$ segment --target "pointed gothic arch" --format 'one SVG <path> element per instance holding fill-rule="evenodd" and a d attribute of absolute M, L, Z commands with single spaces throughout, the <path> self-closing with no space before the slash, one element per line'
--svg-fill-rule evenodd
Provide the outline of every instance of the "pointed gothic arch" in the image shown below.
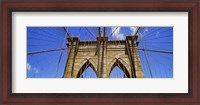
<path fill-rule="evenodd" d="M 76 37 L 72 37 L 69 39 L 67 44 L 70 50 L 68 52 L 68 56 L 67 60 L 64 74 L 63 78 L 75 78 L 80 77 L 80 75 L 84 72 L 87 67 L 92 67 L 95 72 L 96 73 L 98 78 L 108 78 L 112 69 L 116 66 L 117 66 L 122 69 L 128 78 L 142 78 L 144 77 L 140 62 L 139 56 L 137 50 L 138 50 L 135 44 L 136 44 L 137 38 L 134 36 L 126 36 L 126 40 L 120 40 L 120 44 L 118 45 L 113 45 L 113 41 L 109 41 L 107 37 L 103 36 L 100 37 L 98 36 L 96 41 L 81 41 Z M 93 43 L 89 46 L 88 43 Z M 98 43 L 101 42 L 103 43 Z"/>
<path fill-rule="evenodd" d="M 119 67 L 126 76 L 126 77 L 131 78 L 131 74 L 130 73 L 125 65 L 126 65 L 124 61 L 118 58 L 119 59 L 116 58 L 111 62 L 109 71 L 108 76 L 109 78 L 112 71 L 116 66 Z M 123 62 L 123 63 L 122 64 L 122 62 Z"/>
<path fill-rule="evenodd" d="M 91 67 L 97 76 L 98 77 L 95 66 L 94 65 L 96 64 L 92 63 L 91 64 L 92 60 L 88 59 L 87 59 L 85 60 L 81 63 L 81 64 L 80 68 L 76 76 L 76 78 L 80 78 L 80 77 L 83 73 L 88 67 Z"/>
<path fill-rule="evenodd" d="M 124 70 L 120 70 L 122 69 L 117 66 L 116 66 L 112 69 L 114 70 L 111 70 L 109 77 L 110 78 L 127 78 L 123 71 Z"/>

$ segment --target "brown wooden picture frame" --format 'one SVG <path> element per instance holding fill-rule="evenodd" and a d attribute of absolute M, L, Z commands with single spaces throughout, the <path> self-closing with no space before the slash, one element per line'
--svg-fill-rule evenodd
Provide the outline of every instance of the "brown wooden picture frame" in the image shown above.
<path fill-rule="evenodd" d="M 87 0 L 80 1 L 76 0 L 59 0 L 55 1 L 49 0 L 7 0 L 1 2 L 2 6 L 1 29 L 1 34 L 0 39 L 1 49 L 0 53 L 1 57 L 0 69 L 1 81 L 1 90 L 0 92 L 3 105 L 4 104 L 19 104 L 23 103 L 26 104 L 30 103 L 35 104 L 42 104 L 46 103 L 57 104 L 106 104 L 131 104 L 144 105 L 167 104 L 167 105 L 171 104 L 190 105 L 190 104 L 199 105 L 200 99 L 200 80 L 199 76 L 200 72 L 199 65 L 199 26 L 199 0 L 115 0 L 95 0 L 97 1 Z M 75 93 L 77 94 L 69 93 L 47 93 L 43 94 L 39 93 L 12 93 L 12 42 L 12 12 L 29 12 L 73 12 L 82 12 L 86 11 L 91 12 L 151 12 L 189 12 L 189 34 L 188 32 L 189 38 L 189 66 L 188 70 L 189 74 L 189 93 L 170 93 L 166 94 L 162 93 L 143 93 L 139 94 L 131 93 L 128 94 L 124 93 L 85 93 Z"/>

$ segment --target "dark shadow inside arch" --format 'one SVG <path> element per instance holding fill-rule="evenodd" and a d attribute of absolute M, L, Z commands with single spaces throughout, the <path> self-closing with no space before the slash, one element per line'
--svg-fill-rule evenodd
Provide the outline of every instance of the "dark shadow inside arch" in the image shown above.
<path fill-rule="evenodd" d="M 90 67 L 91 67 L 94 72 L 95 72 L 95 73 L 97 77 L 97 74 L 94 67 L 90 61 L 88 59 L 86 63 L 85 61 L 85 63 L 79 70 L 78 75 L 77 73 L 77 78 L 81 78 L 81 76 L 86 69 Z"/>
<path fill-rule="evenodd" d="M 117 59 L 113 65 L 112 65 L 109 75 L 110 78 L 111 73 L 114 69 L 116 66 L 120 68 L 125 75 L 125 77 L 130 78 L 130 75 L 126 67 Z"/>

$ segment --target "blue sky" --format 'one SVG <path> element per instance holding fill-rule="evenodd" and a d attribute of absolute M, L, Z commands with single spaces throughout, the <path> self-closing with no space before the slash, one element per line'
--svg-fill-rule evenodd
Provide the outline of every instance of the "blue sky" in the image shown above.
<path fill-rule="evenodd" d="M 68 46 L 64 45 L 65 50 L 49 52 L 34 54 L 27 55 L 27 78 L 61 78 L 63 75 L 67 57 L 67 47 Z M 64 40 L 66 34 L 63 27 L 27 27 L 27 53 L 32 52 L 62 48 Z M 141 41 L 141 38 L 145 49 L 152 50 L 159 50 L 164 51 L 173 52 L 173 27 L 140 27 L 139 33 L 142 36 L 138 38 L 139 44 L 138 48 L 141 49 L 143 48 Z M 143 71 L 146 79 L 151 77 L 149 69 L 147 62 L 145 58 L 145 53 L 146 53 L 152 74 L 152 78 L 173 78 L 173 54 L 154 52 L 147 51 L 139 50 L 139 53 L 141 61 Z M 98 35 L 98 27 L 67 27 L 68 32 L 72 36 L 78 36 L 80 40 L 95 40 Z M 109 40 L 124 40 L 126 35 L 134 35 L 138 27 L 106 27 L 106 34 Z M 120 68 L 116 67 L 111 72 L 110 78 L 123 78 L 124 74 Z M 83 73 L 82 78 L 96 78 L 95 72 L 89 67 Z M 60 56 L 61 56 L 61 60 L 59 61 Z M 60 64 L 58 67 L 58 62 Z"/>

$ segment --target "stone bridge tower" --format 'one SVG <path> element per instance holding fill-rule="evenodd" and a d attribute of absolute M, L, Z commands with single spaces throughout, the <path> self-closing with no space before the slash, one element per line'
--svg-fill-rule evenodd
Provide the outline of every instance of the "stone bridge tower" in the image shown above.
<path fill-rule="evenodd" d="M 118 40 L 108 41 L 108 37 L 104 36 L 98 36 L 96 41 L 80 41 L 78 37 L 72 37 L 68 38 L 68 44 L 67 42 L 68 50 L 68 56 L 64 73 L 63 78 L 80 78 L 80 77 L 85 70 L 89 67 L 93 68 L 98 78 L 109 78 L 109 76 L 114 67 L 117 66 L 125 73 L 126 77 L 131 78 L 143 78 L 144 76 L 141 65 L 140 60 L 140 58 L 138 54 L 138 50 L 137 45 L 138 45 L 137 40 L 138 36 L 134 35 L 135 36 L 131 35 L 132 36 L 126 36 L 126 40 Z"/>

